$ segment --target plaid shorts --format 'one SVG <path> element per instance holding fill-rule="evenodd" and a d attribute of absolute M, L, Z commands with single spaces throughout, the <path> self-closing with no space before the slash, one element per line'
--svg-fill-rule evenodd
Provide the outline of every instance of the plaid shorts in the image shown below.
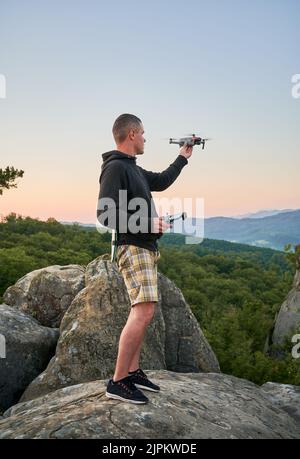
<path fill-rule="evenodd" d="M 119 271 L 122 275 L 129 295 L 131 306 L 144 302 L 158 302 L 157 272 L 157 263 L 160 257 L 160 252 L 157 250 L 156 252 L 130 244 L 125 244 L 117 247 L 116 257 L 116 261 Z"/>

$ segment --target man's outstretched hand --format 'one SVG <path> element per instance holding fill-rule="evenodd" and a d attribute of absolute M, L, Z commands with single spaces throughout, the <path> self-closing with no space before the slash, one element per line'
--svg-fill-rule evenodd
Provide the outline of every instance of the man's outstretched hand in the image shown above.
<path fill-rule="evenodd" d="M 185 144 L 186 145 L 183 145 L 180 149 L 180 155 L 181 155 L 188 159 L 192 154 L 193 150 L 193 146 L 189 146 Z"/>
<path fill-rule="evenodd" d="M 153 232 L 161 234 L 168 230 L 168 229 L 173 228 L 173 224 L 166 223 L 163 218 L 164 217 L 157 217 L 153 219 Z"/>

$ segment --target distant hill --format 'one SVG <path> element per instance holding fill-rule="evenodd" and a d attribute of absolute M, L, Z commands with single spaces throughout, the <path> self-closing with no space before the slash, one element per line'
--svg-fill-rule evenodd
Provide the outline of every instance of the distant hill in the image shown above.
<path fill-rule="evenodd" d="M 300 243 L 300 210 L 290 212 L 286 212 L 261 218 L 253 218 L 237 219 L 222 217 L 209 218 L 205 220 L 205 237 L 213 239 L 223 239 L 228 241 L 248 244 L 257 246 L 282 250 L 286 244 L 290 243 L 293 245 Z"/>
<path fill-rule="evenodd" d="M 225 240 L 204 238 L 199 247 L 196 253 L 207 253 L 207 251 L 210 253 L 235 253 L 252 253 L 270 257 L 278 253 L 278 251 L 270 248 L 261 247 L 240 243 L 233 243 Z M 159 243 L 168 246 L 179 246 L 185 245 L 185 236 L 182 234 L 174 234 L 166 233 L 159 239 Z"/>
<path fill-rule="evenodd" d="M 82 223 L 75 221 L 71 222 L 65 221 L 60 221 L 58 222 L 64 225 L 78 225 L 84 227 L 95 227 L 96 225 L 92 223 Z"/>
<path fill-rule="evenodd" d="M 204 238 L 213 239 L 245 244 L 254 246 L 279 250 L 283 250 L 286 244 L 290 244 L 295 245 L 300 243 L 300 210 L 296 210 L 292 211 L 284 210 L 279 213 L 276 210 L 272 211 L 260 211 L 247 218 L 217 217 L 208 218 L 204 219 Z M 195 228 L 203 228 L 203 220 L 192 218 L 187 218 L 184 223 L 181 221 L 175 221 L 173 230 L 170 232 L 175 234 L 190 235 L 195 234 Z M 94 228 L 95 224 L 84 224 L 77 222 L 59 222 L 65 224 L 77 224 L 86 228 Z M 273 215 L 263 216 L 264 212 L 276 212 Z"/>
<path fill-rule="evenodd" d="M 300 210 L 280 213 L 271 216 L 256 218 L 243 218 L 217 217 L 208 218 L 203 220 L 194 218 L 188 218 L 184 223 L 181 221 L 175 221 L 173 232 L 188 235 L 195 235 L 200 236 L 201 228 L 204 229 L 204 237 L 210 239 L 224 240 L 226 241 L 251 245 L 259 247 L 270 248 L 278 250 L 283 250 L 286 244 L 290 244 L 295 245 L 300 243 Z"/>
<path fill-rule="evenodd" d="M 264 210 L 258 211 L 254 213 L 249 213 L 241 215 L 233 216 L 231 217 L 234 218 L 238 219 L 245 218 L 261 218 L 276 215 L 280 213 L 292 212 L 299 209 L 291 209 L 273 210 L 267 209 L 269 210 Z"/>

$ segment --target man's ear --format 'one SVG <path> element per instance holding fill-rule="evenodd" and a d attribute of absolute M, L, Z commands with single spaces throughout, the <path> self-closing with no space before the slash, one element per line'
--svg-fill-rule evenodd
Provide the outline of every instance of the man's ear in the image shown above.
<path fill-rule="evenodd" d="M 129 134 L 129 139 L 132 140 L 134 139 L 135 133 L 133 129 L 130 129 L 129 133 L 128 136 Z"/>

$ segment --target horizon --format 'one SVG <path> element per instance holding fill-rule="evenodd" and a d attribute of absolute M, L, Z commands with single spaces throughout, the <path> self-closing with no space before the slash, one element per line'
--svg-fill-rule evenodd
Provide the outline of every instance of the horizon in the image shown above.
<path fill-rule="evenodd" d="M 238 2 L 232 0 L 207 2 L 191 0 L 184 4 L 174 0 L 171 10 L 165 3 L 143 4 L 134 0 L 104 5 L 92 0 L 87 4 L 82 0 L 70 3 L 66 0 L 47 3 L 30 0 L 24 3 L 12 0 L 0 5 L 0 76 L 5 77 L 6 87 L 0 94 L 0 135 L 1 169 L 10 166 L 26 171 L 15 189 L 5 190 L 0 199 L 0 214 L 7 215 L 12 212 L 46 220 L 51 216 L 58 221 L 95 222 L 102 154 L 115 148 L 111 132 L 113 122 L 121 112 L 135 113 L 142 119 L 147 140 L 143 157 L 138 157 L 138 164 L 149 171 L 164 171 L 178 155 L 177 145 L 169 145 L 166 138 L 183 136 L 189 131 L 212 139 L 203 150 L 195 146 L 192 156 L 173 185 L 167 190 L 158 194 L 153 191 L 153 198 L 203 198 L 205 218 L 236 216 L 268 209 L 300 209 L 299 171 L 300 167 L 300 102 L 292 83 L 300 72 L 297 45 L 300 40 L 299 18 L 300 4 L 297 0 Z M 179 33 L 188 8 L 192 13 L 192 22 Z"/>
<path fill-rule="evenodd" d="M 241 214 L 233 216 L 233 215 L 228 216 L 222 215 L 214 215 L 210 216 L 204 215 L 204 219 L 217 218 L 248 218 L 243 215 L 254 215 L 258 213 L 265 212 L 275 212 L 280 213 L 300 211 L 300 206 L 299 208 L 289 209 L 259 209 L 253 212 L 249 212 L 245 214 Z M 22 219 L 28 217 L 34 219 L 38 219 L 44 222 L 51 218 L 56 218 L 52 216 L 49 216 L 44 219 L 42 219 L 39 217 L 28 215 L 18 214 L 20 213 L 12 211 L 5 215 L 0 212 L 0 221 L 11 213 L 15 213 L 18 216 L 22 215 Z M 60 223 L 76 224 L 77 223 L 81 224 L 96 225 L 98 222 L 92 223 L 91 221 L 69 220 L 56 220 Z M 186 219 L 195 218 L 195 216 L 188 216 Z M 262 218 L 261 216 L 257 218 Z"/>

